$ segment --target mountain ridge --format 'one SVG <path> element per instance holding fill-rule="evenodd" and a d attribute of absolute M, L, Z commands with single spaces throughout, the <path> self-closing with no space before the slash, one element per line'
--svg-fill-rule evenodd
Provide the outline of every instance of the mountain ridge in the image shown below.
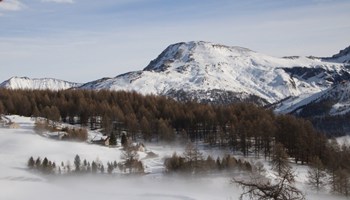
<path fill-rule="evenodd" d="M 9 89 L 34 89 L 47 90 L 45 89 L 54 90 L 62 90 L 69 89 L 75 87 L 79 87 L 82 85 L 79 83 L 75 83 L 58 79 L 52 78 L 37 78 L 19 77 L 15 76 L 1 83 L 0 86 L 1 87 Z"/>
<path fill-rule="evenodd" d="M 170 45 L 145 67 L 141 70 L 129 72 L 110 78 L 103 78 L 82 84 L 63 81 L 55 79 L 34 79 L 32 84 L 27 78 L 17 83 L 8 80 L 0 84 L 0 87 L 28 89 L 66 89 L 70 88 L 99 90 L 101 89 L 135 91 L 144 94 L 164 95 L 181 101 L 192 100 L 207 103 L 213 103 L 226 104 L 246 101 L 263 106 L 276 103 L 275 108 L 279 113 L 289 109 L 285 106 L 279 107 L 277 102 L 285 102 L 285 99 L 292 100 L 291 104 L 296 104 L 300 101 L 329 88 L 333 85 L 344 80 L 350 80 L 350 72 L 345 62 L 343 58 L 350 55 L 348 47 L 331 57 L 325 58 L 296 56 L 279 58 L 259 53 L 243 47 L 229 46 L 202 41 L 191 41 L 189 42 L 182 42 Z"/>
<path fill-rule="evenodd" d="M 241 101 L 245 101 L 250 96 L 255 96 L 262 99 L 263 105 L 276 102 L 289 96 L 296 96 L 305 93 L 314 93 L 319 92 L 329 87 L 335 80 L 338 73 L 341 78 L 344 73 L 342 68 L 343 64 L 323 61 L 322 59 L 302 57 L 296 57 L 292 59 L 284 58 L 278 58 L 266 55 L 241 47 L 231 47 L 223 45 L 200 41 L 194 41 L 190 42 L 183 42 L 170 45 L 155 59 L 150 62 L 143 70 L 131 72 L 104 80 L 97 80 L 81 87 L 85 89 L 103 89 L 136 91 L 145 94 L 152 94 L 170 96 L 176 99 L 181 95 L 191 94 L 184 99 L 196 100 L 202 102 L 207 102 L 210 98 L 212 103 L 228 95 L 227 103 L 233 103 L 229 100 L 236 97 L 232 93 L 240 94 Z M 322 79 L 316 80 L 312 80 L 313 77 L 320 75 L 329 76 Z M 309 70 L 307 77 L 297 73 L 297 71 L 303 72 Z M 208 92 L 208 96 L 204 95 L 204 91 Z M 211 91 L 215 91 L 214 95 L 210 95 Z M 216 97 L 219 93 L 224 95 Z M 175 94 L 177 90 L 179 94 Z"/>

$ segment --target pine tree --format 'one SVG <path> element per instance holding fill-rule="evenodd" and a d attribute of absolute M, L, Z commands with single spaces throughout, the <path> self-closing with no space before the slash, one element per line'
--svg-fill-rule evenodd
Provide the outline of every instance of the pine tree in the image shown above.
<path fill-rule="evenodd" d="M 116 136 L 114 133 L 111 133 L 109 140 L 109 145 L 112 146 L 116 146 L 117 145 L 117 141 Z"/>
<path fill-rule="evenodd" d="M 128 140 L 126 135 L 124 132 L 121 137 L 121 145 L 125 148 L 126 148 L 128 144 Z"/>
<path fill-rule="evenodd" d="M 38 157 L 35 162 L 35 166 L 38 170 L 41 166 L 41 161 L 40 157 Z"/>
<path fill-rule="evenodd" d="M 109 163 L 107 163 L 107 171 L 110 175 L 112 173 L 113 169 L 114 169 L 113 164 Z"/>
<path fill-rule="evenodd" d="M 43 160 L 42 164 L 42 168 L 43 172 L 48 172 L 49 170 L 49 162 L 47 158 L 45 157 Z"/>
<path fill-rule="evenodd" d="M 71 165 L 69 159 L 66 164 L 67 172 L 68 173 L 72 172 L 71 171 Z"/>
<path fill-rule="evenodd" d="M 35 164 L 35 162 L 33 158 L 34 157 L 30 157 L 28 161 L 27 165 L 30 169 L 34 168 Z"/>
<path fill-rule="evenodd" d="M 77 172 L 81 171 L 80 170 L 81 165 L 81 161 L 79 155 L 76 155 L 74 160 L 75 170 Z"/>
<path fill-rule="evenodd" d="M 104 167 L 103 163 L 100 168 L 100 172 L 103 174 L 105 170 Z"/>
<path fill-rule="evenodd" d="M 92 161 L 91 168 L 91 172 L 93 173 L 97 173 L 98 166 L 97 165 L 95 161 Z"/>
<path fill-rule="evenodd" d="M 5 108 L 1 100 L 0 101 L 0 114 L 4 114 L 5 112 Z"/>

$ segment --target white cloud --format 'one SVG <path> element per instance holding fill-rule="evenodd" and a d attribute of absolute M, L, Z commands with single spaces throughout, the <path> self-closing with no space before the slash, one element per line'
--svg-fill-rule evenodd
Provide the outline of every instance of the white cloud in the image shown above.
<path fill-rule="evenodd" d="M 40 0 L 43 2 L 47 2 L 62 3 L 74 3 L 74 1 L 72 0 Z"/>
<path fill-rule="evenodd" d="M 11 11 L 17 11 L 21 10 L 26 6 L 18 0 L 5 0 L 0 2 L 0 10 Z"/>

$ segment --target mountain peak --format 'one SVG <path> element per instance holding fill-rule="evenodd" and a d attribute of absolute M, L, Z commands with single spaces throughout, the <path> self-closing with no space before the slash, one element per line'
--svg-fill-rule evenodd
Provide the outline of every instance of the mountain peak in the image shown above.
<path fill-rule="evenodd" d="M 168 46 L 156 59 L 152 60 L 146 68 L 144 68 L 144 71 L 164 71 L 169 68 L 172 63 L 176 62 L 180 62 L 187 63 L 192 61 L 196 62 L 202 60 L 209 58 L 220 58 L 233 55 L 232 54 L 242 55 L 252 51 L 246 48 L 240 47 L 231 47 L 219 44 L 203 41 L 191 41 L 189 42 L 182 42 L 173 44 Z"/>
<path fill-rule="evenodd" d="M 335 54 L 331 57 L 331 59 L 335 59 L 339 62 L 344 63 L 350 63 L 350 46 L 349 46 L 344 49 L 339 51 L 339 53 Z"/>

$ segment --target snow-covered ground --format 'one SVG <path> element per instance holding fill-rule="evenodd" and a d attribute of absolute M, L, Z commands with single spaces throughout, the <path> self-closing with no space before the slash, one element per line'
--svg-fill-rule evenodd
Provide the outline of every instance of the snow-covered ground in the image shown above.
<path fill-rule="evenodd" d="M 105 164 L 109 161 L 120 160 L 121 151 L 120 148 L 111 148 L 85 143 L 60 141 L 51 139 L 37 135 L 33 130 L 34 122 L 29 118 L 14 116 L 8 116 L 11 120 L 19 124 L 20 128 L 16 129 L 0 128 L 0 186 L 1 190 L 0 195 L 0 200 L 14 200 L 41 199 L 48 198 L 52 200 L 71 199 L 113 199 L 134 200 L 138 199 L 151 200 L 156 200 L 160 199 L 165 200 L 216 200 L 214 199 L 232 200 L 237 199 L 242 191 L 235 185 L 230 184 L 231 174 L 221 175 L 213 175 L 200 178 L 188 178 L 172 176 L 165 176 L 162 174 L 163 168 L 163 156 L 169 156 L 175 151 L 181 153 L 182 149 L 169 146 L 150 144 L 145 146 L 150 150 L 159 155 L 159 157 L 150 159 L 141 159 L 146 166 L 146 169 L 150 174 L 135 177 L 117 176 L 83 176 L 79 177 L 55 176 L 46 176 L 35 173 L 27 169 L 27 161 L 30 156 L 45 158 L 45 157 L 57 163 L 69 160 L 72 164 L 75 155 L 78 154 L 82 159 L 86 159 L 90 161 L 98 159 Z M 332 196 L 325 191 L 318 193 L 312 191 L 304 184 L 307 167 L 303 166 L 295 167 L 297 175 L 297 185 L 307 194 L 306 199 L 343 199 L 342 197 Z M 206 151 L 205 154 L 218 153 L 216 152 Z M 145 153 L 140 153 L 141 158 L 145 157 Z"/>

